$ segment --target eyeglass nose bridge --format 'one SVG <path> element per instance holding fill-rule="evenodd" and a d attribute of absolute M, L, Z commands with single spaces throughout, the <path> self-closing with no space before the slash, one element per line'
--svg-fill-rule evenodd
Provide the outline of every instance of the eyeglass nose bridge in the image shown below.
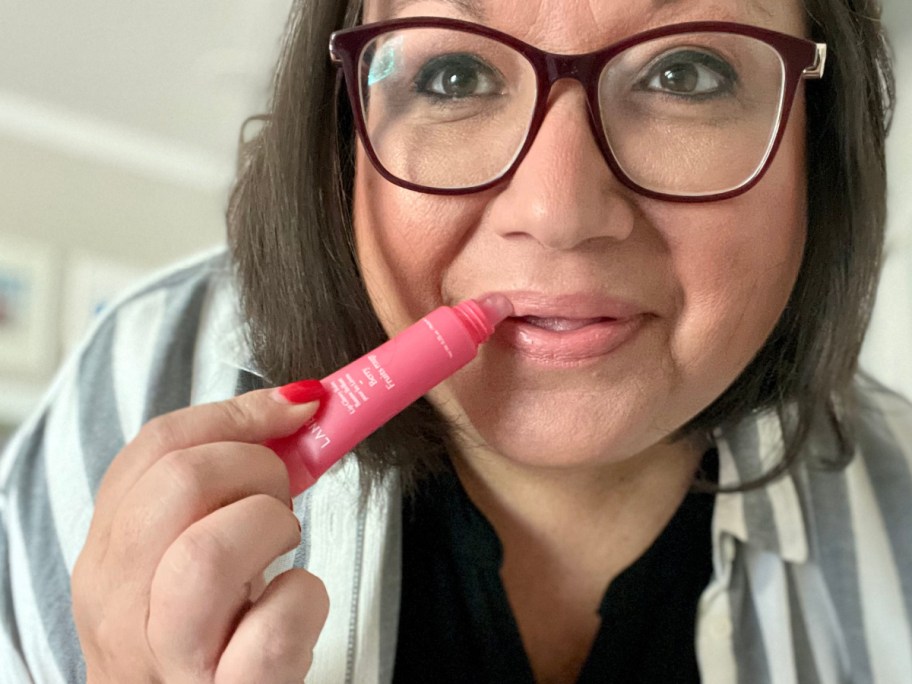
<path fill-rule="evenodd" d="M 628 186 L 631 182 L 625 176 L 611 150 L 599 119 L 600 114 L 598 105 L 593 101 L 594 93 L 597 89 L 597 82 L 605 62 L 604 53 L 568 54 L 551 53 L 535 49 L 531 57 L 538 74 L 539 88 L 537 111 L 527 133 L 526 141 L 507 175 L 511 175 L 521 164 L 536 138 L 546 116 L 547 102 L 555 82 L 566 79 L 576 81 L 580 84 L 585 94 L 588 123 L 595 142 L 612 173 Z"/>
<path fill-rule="evenodd" d="M 592 100 L 594 91 L 597 87 L 596 81 L 600 74 L 603 61 L 599 53 L 576 54 L 558 54 L 537 50 L 533 61 L 538 61 L 537 67 L 540 91 L 538 108 L 541 113 L 535 119 L 529 131 L 529 138 L 535 137 L 544 117 L 544 111 L 552 89 L 556 82 L 565 79 L 577 81 L 582 87 L 585 94 L 590 126 L 593 134 L 606 160 L 611 168 L 616 170 L 616 163 L 607 145 L 598 119 L 599 115 L 598 108 Z"/>
<path fill-rule="evenodd" d="M 544 117 L 547 102 L 554 84 L 558 81 L 566 79 L 577 81 L 584 91 L 590 127 L 608 165 L 617 173 L 618 168 L 601 127 L 599 106 L 593 99 L 598 88 L 597 82 L 605 62 L 603 53 L 569 54 L 558 54 L 537 50 L 532 59 L 539 63 L 535 66 L 538 73 L 539 87 L 538 104 L 537 108 L 539 112 L 532 124 L 528 133 L 530 139 L 535 137 Z"/>
<path fill-rule="evenodd" d="M 547 76 L 547 85 L 549 89 L 559 80 L 570 79 L 580 82 L 587 91 L 593 78 L 593 74 L 596 70 L 598 55 L 593 53 L 577 55 L 558 54 L 542 52 L 538 54 L 544 65 L 543 73 Z"/>

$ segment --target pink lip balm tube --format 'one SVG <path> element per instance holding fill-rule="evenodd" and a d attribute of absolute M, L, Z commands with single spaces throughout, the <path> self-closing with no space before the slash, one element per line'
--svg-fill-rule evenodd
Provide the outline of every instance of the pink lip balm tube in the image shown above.
<path fill-rule="evenodd" d="M 502 294 L 490 294 L 478 300 L 466 300 L 454 306 L 440 307 L 377 348 L 321 380 L 328 393 L 316 416 L 297 432 L 287 437 L 267 441 L 265 445 L 275 451 L 285 463 L 290 475 L 292 497 L 308 488 L 328 469 L 365 438 L 428 391 L 467 364 L 476 356 L 479 346 L 493 334 L 495 326 L 513 313 L 512 303 Z"/>

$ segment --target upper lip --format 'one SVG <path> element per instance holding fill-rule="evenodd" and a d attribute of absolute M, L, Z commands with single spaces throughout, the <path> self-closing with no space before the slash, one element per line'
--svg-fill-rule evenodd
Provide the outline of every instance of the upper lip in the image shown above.
<path fill-rule="evenodd" d="M 512 302 L 514 309 L 513 317 L 520 318 L 529 316 L 538 318 L 585 319 L 607 318 L 612 319 L 627 319 L 650 312 L 646 307 L 629 299 L 611 296 L 596 292 L 548 293 L 536 291 L 518 291 L 496 290 L 506 296 Z"/>

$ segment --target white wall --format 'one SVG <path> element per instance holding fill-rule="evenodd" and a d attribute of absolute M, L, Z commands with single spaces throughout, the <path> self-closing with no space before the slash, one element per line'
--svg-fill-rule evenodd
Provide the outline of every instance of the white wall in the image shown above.
<path fill-rule="evenodd" d="M 239 129 L 245 117 L 264 108 L 270 69 L 287 9 L 287 1 L 174 0 L 116 3 L 100 0 L 65 3 L 5 0 L 0 15 L 0 230 L 66 245 L 77 244 L 145 265 L 155 265 L 223 238 L 222 215 Z"/>
<path fill-rule="evenodd" d="M 246 117 L 265 109 L 271 69 L 291 0 L 193 0 L 49 2 L 45 0 L 0 0 L 0 257 L 26 247 L 48 261 L 53 298 L 49 305 L 61 314 L 50 334 L 59 340 L 65 327 L 62 309 L 73 296 L 71 280 L 97 266 L 110 284 L 143 273 L 224 240 L 224 213 L 240 127 Z M 41 392 L 63 345 L 55 342 L 40 370 L 0 358 L 0 425 L 17 420 Z"/>
<path fill-rule="evenodd" d="M 897 100 L 892 129 L 888 138 L 888 233 L 885 263 L 874 314 L 862 357 L 862 366 L 888 386 L 912 398 L 912 294 L 912 0 L 885 0 L 884 18 L 894 50 Z"/>

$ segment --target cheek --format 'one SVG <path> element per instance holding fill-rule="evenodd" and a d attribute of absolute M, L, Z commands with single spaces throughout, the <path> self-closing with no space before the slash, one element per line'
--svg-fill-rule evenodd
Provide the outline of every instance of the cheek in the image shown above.
<path fill-rule="evenodd" d="M 793 133 L 789 133 L 774 164 L 755 189 L 714 210 L 713 220 L 699 225 L 691 236 L 676 235 L 669 238 L 675 280 L 679 285 L 678 300 L 679 320 L 669 349 L 679 368 L 698 370 L 712 377 L 711 367 L 719 375 L 730 375 L 729 382 L 749 363 L 770 334 L 786 305 L 800 270 L 806 238 L 806 191 L 803 146 Z"/>
<path fill-rule="evenodd" d="M 709 249 L 680 268 L 679 277 L 682 288 L 679 333 L 672 346 L 672 353 L 684 358 L 701 358 L 711 364 L 713 359 L 727 359 L 736 370 L 743 368 L 760 348 L 774 327 L 788 300 L 800 267 L 803 241 L 796 235 L 796 242 L 776 243 L 775 239 L 761 243 L 752 240 L 741 249 L 714 250 Z"/>

